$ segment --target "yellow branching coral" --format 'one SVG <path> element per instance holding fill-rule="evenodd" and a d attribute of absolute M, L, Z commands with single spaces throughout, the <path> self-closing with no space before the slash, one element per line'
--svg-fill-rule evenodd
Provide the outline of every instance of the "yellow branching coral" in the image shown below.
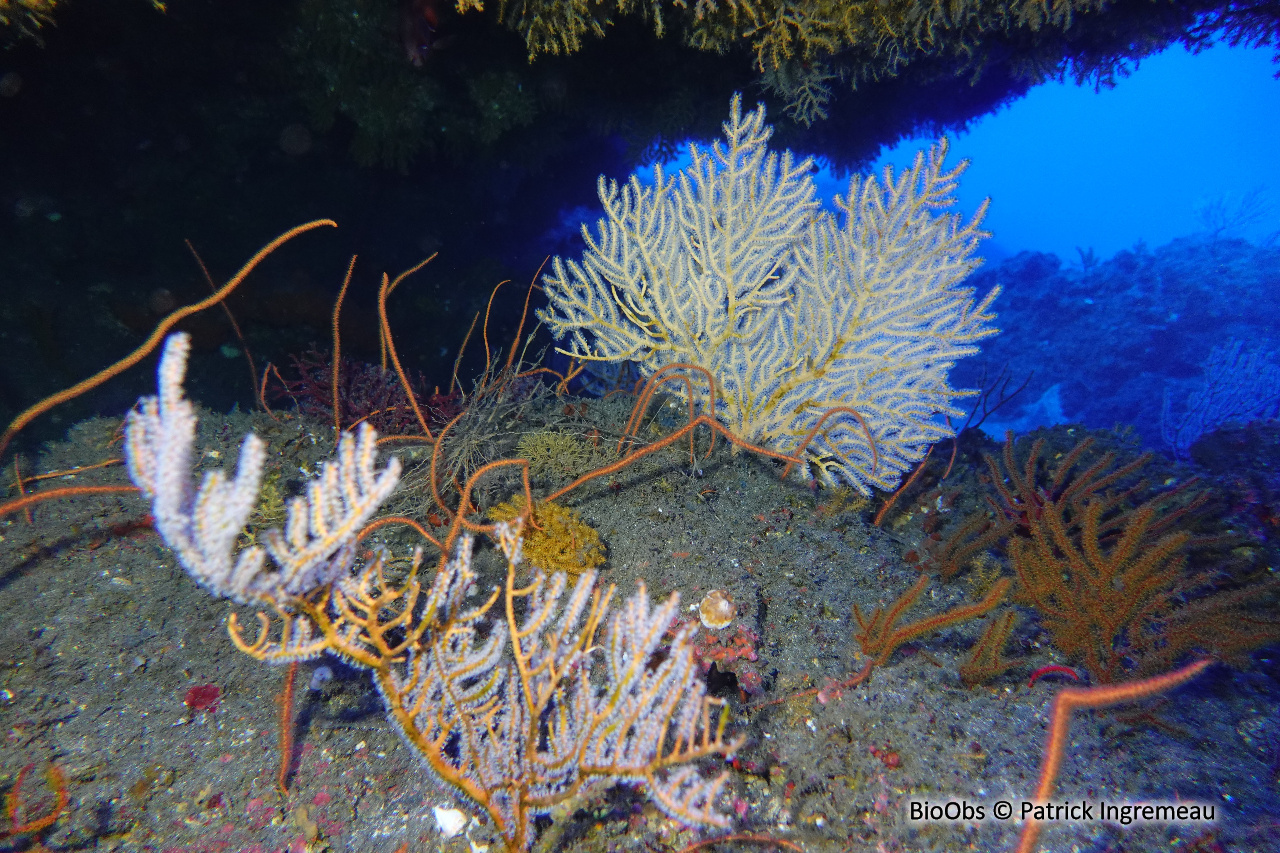
<path fill-rule="evenodd" d="M 744 40 L 752 47 L 759 69 L 777 68 L 790 58 L 820 59 L 849 51 L 855 81 L 894 73 L 900 65 L 921 54 L 962 56 L 973 52 L 983 34 L 1021 29 L 1036 32 L 1045 27 L 1068 28 L 1077 14 L 1102 8 L 1100 0 L 1015 0 L 1009 3 L 994 3 L 989 0 L 865 0 L 856 3 L 843 0 L 765 0 L 753 3 L 698 0 L 686 25 L 686 41 L 693 46 L 721 51 Z"/>
<path fill-rule="evenodd" d="M 6 29 L 20 37 L 26 36 L 38 39 L 38 30 L 47 24 L 52 24 L 54 11 L 60 4 L 61 0 L 0 0 L 0 37 L 4 36 Z M 159 0 L 151 0 L 152 5 L 161 12 L 165 11 L 165 4 Z"/>
<path fill-rule="evenodd" d="M 561 572 L 574 576 L 602 565 L 605 559 L 600 538 L 596 530 L 586 523 L 576 510 L 551 502 L 535 502 L 537 529 L 527 525 L 523 551 L 524 559 L 531 564 L 550 573 Z M 524 496 L 517 496 L 511 500 L 495 505 L 489 513 L 493 521 L 504 522 L 512 521 L 524 514 Z"/>
<path fill-rule="evenodd" d="M 941 57 L 952 62 L 956 73 L 977 72 L 990 59 L 987 45 L 996 40 L 1006 45 L 997 58 L 1035 79 L 1060 72 L 1064 56 L 1056 41 L 1081 15 L 1104 12 L 1109 4 L 1102 0 L 849 0 L 676 0 L 668 6 L 659 0 L 501 0 L 496 16 L 525 39 L 531 59 L 541 54 L 565 54 L 579 51 L 587 37 L 602 38 L 617 19 L 632 15 L 650 23 L 659 37 L 671 29 L 690 47 L 722 54 L 742 46 L 750 50 L 765 87 L 784 99 L 799 122 L 820 119 L 834 80 L 844 80 L 856 87 L 861 82 L 894 76 L 915 59 Z M 1113 50 L 1097 61 L 1071 59 L 1072 73 L 1079 78 L 1106 77 L 1118 60 Z M 484 10 L 483 0 L 457 0 L 458 11 Z M 1009 57 L 1008 40 L 1018 38 L 1018 56 Z M 800 75 L 799 69 L 822 69 L 818 75 Z M 1147 48 L 1135 41 L 1134 54 L 1141 55 Z M 1247 21 L 1236 28 L 1251 33 Z M 1226 16 L 1228 27 L 1238 15 Z"/>
<path fill-rule="evenodd" d="M 19 34 L 33 35 L 35 31 L 52 22 L 52 14 L 59 0 L 0 0 L 0 25 L 17 30 Z"/>
<path fill-rule="evenodd" d="M 624 16 L 635 13 L 652 22 L 656 33 L 660 38 L 664 32 L 661 0 L 614 0 L 610 3 L 597 0 L 499 0 L 498 18 L 524 37 L 531 60 L 542 54 L 572 54 L 582 49 L 584 36 L 604 37 L 615 16 Z M 484 11 L 484 0 L 456 0 L 458 12 Z"/>

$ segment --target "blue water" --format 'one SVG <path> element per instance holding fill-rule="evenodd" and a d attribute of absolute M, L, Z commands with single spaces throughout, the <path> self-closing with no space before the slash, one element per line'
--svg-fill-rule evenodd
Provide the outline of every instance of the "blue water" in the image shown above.
<path fill-rule="evenodd" d="M 950 163 L 966 157 L 971 161 L 959 188 L 960 209 L 971 212 L 986 197 L 993 199 L 984 226 L 995 235 L 983 247 L 983 255 L 994 260 L 1024 250 L 1052 252 L 1064 260 L 1079 261 L 1078 247 L 1105 259 L 1142 241 L 1152 248 L 1205 230 L 1200 211 L 1218 201 L 1233 209 L 1251 196 L 1258 217 L 1230 234 L 1263 243 L 1280 231 L 1280 159 L 1275 156 L 1276 139 L 1280 139 L 1280 85 L 1269 49 L 1219 45 L 1193 55 L 1179 45 L 1147 59 L 1112 89 L 1080 86 L 1070 81 L 1042 85 L 998 112 L 975 121 L 967 131 L 952 136 Z M 878 174 L 886 164 L 899 168 L 909 166 L 917 151 L 933 142 L 931 136 L 905 140 L 881 154 L 873 167 Z M 824 200 L 845 191 L 848 181 L 823 168 L 816 177 Z M 674 171 L 688 163 L 687 155 L 663 166 Z"/>
<path fill-rule="evenodd" d="M 1236 235 L 1260 242 L 1280 230 L 1280 159 L 1274 154 L 1280 134 L 1280 85 L 1269 49 L 1219 47 L 1193 55 L 1178 45 L 1150 58 L 1113 89 L 1095 90 L 1069 82 L 1044 85 L 997 113 L 983 118 L 953 140 L 952 155 L 972 160 L 958 193 L 963 207 L 971 210 L 987 195 L 993 199 L 985 226 L 995 234 L 984 252 L 991 257 L 1026 249 L 1050 252 L 1077 261 L 1076 247 L 1090 248 L 1103 259 L 1142 240 L 1153 248 L 1203 229 L 1197 209 L 1227 195 L 1229 204 L 1258 189 L 1270 212 Z M 876 166 L 907 164 L 924 142 L 912 139 L 883 154 Z"/>

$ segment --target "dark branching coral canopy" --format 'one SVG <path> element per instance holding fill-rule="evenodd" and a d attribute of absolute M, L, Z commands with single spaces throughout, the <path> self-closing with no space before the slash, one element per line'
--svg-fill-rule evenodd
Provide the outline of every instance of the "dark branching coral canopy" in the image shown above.
<path fill-rule="evenodd" d="M 537 146 L 544 133 L 586 128 L 628 136 L 635 153 L 661 151 L 689 136 L 713 136 L 723 94 L 734 89 L 762 93 L 778 126 L 780 142 L 802 153 L 822 154 L 839 167 L 856 168 L 874 157 L 878 148 L 911 134 L 958 128 L 1046 80 L 1066 78 L 1094 86 L 1110 86 L 1144 58 L 1178 42 L 1195 51 L 1220 41 L 1255 46 L 1276 46 L 1280 7 L 1276 2 L 1051 0 L 876 0 L 603 0 L 403 0 L 302 0 L 283 11 L 262 12 L 264 28 L 277 28 L 297 94 L 309 106 L 314 125 L 322 130 L 340 117 L 356 125 L 351 151 L 361 164 L 402 168 L 419 157 L 464 157 L 516 136 Z M 0 42 L 41 37 L 57 23 L 68 3 L 0 3 Z M 192 2 L 155 5 L 170 17 L 202 14 Z"/>
<path fill-rule="evenodd" d="M 746 47 L 770 87 L 800 95 L 801 84 L 820 87 L 835 79 L 858 83 L 898 75 L 913 64 L 937 57 L 954 64 L 954 70 L 979 73 L 987 66 L 1010 60 L 1022 73 L 1036 76 L 1066 70 L 1078 79 L 1110 80 L 1126 59 L 1139 59 L 1148 50 L 1176 39 L 1195 47 L 1220 29 L 1233 43 L 1274 44 L 1275 3 L 1129 3 L 1098 0 L 1020 0 L 1004 4 L 985 0 L 853 2 L 838 0 L 698 0 L 692 3 L 637 2 L 630 0 L 596 3 L 583 0 L 501 0 L 497 12 L 501 20 L 524 37 L 530 56 L 577 52 L 587 40 L 606 36 L 610 27 L 623 18 L 639 18 L 651 25 L 656 36 L 673 33 L 691 47 L 723 53 Z M 459 11 L 484 10 L 483 0 L 458 0 Z M 1129 38 L 1129 56 L 1117 49 L 1120 37 Z"/>
<path fill-rule="evenodd" d="M 749 58 L 762 88 L 783 105 L 789 118 L 806 127 L 828 118 L 838 97 L 868 83 L 902 78 L 923 86 L 949 78 L 975 83 L 988 74 L 1015 86 L 1068 76 L 1080 83 L 1109 86 L 1139 60 L 1176 42 L 1197 50 L 1220 38 L 1233 44 L 1276 45 L 1276 3 L 1168 2 L 1108 2 L 1104 0 L 935 0 L 883 0 L 874 3 L 837 0 L 699 0 L 666 4 L 658 0 L 495 0 L 457 0 L 458 11 L 486 11 L 523 37 L 531 61 L 540 56 L 578 53 L 592 40 L 606 38 L 615 26 L 630 20 L 643 21 L 657 38 L 674 38 L 697 50 Z"/>

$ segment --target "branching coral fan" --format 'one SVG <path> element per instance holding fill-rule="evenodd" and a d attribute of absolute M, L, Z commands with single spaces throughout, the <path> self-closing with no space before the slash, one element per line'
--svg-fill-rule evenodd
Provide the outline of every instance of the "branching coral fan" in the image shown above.
<path fill-rule="evenodd" d="M 392 578 L 384 552 L 356 562 L 358 532 L 397 485 L 400 469 L 397 459 L 377 470 L 374 430 L 363 424 L 359 436 L 342 435 L 336 461 L 326 463 L 303 497 L 292 500 L 285 529 L 264 534 L 265 548 L 254 546 L 233 555 L 235 541 L 255 502 L 266 451 L 255 435 L 245 439 L 234 478 L 210 471 L 198 489 L 190 482 L 196 417 L 181 388 L 189 342 L 183 334 L 168 339 L 159 372 L 159 395 L 142 400 L 126 421 L 126 454 L 131 476 L 150 502 L 157 529 L 190 575 L 214 594 L 261 606 L 275 614 L 258 613 L 259 632 L 248 639 L 233 613 L 227 626 L 238 648 L 259 660 L 290 663 L 330 652 L 372 672 L 392 722 L 424 760 L 434 777 L 480 807 L 512 853 L 533 845 L 536 818 L 572 804 L 598 786 L 624 780 L 643 783 L 663 811 L 686 824 L 728 825 L 716 802 L 728 773 L 705 779 L 692 764 L 705 756 L 733 756 L 742 741 L 725 739 L 725 703 L 708 695 L 693 654 L 694 628 L 679 629 L 669 643 L 663 639 L 680 612 L 678 593 L 653 607 L 643 584 L 606 623 L 613 590 L 597 588 L 595 572 L 586 571 L 570 589 L 565 575 L 534 572 L 528 585 L 517 586 L 522 521 L 487 528 L 507 561 L 506 584 L 483 600 L 471 600 L 478 580 L 472 568 L 473 537 L 460 535 L 460 512 L 429 586 L 417 580 L 421 551 L 403 581 Z M 462 489 L 461 506 L 467 507 L 473 482 Z"/>
<path fill-rule="evenodd" d="M 0 0 L 0 43 L 15 34 L 20 37 L 29 37 L 39 41 L 38 31 L 45 25 L 54 23 L 54 12 L 63 0 Z M 163 13 L 166 4 L 157 0 L 151 0 L 152 5 Z"/>
<path fill-rule="evenodd" d="M 51 23 L 54 10 L 59 0 L 0 0 L 0 25 L 16 28 L 20 33 L 31 33 L 46 24 Z"/>
<path fill-rule="evenodd" d="M 1213 538 L 1195 536 L 1191 530 L 1200 522 L 1210 495 L 1190 479 L 1170 488 L 1153 488 L 1140 476 L 1150 455 L 1120 465 L 1114 453 L 1104 453 L 1086 465 L 1094 440 L 1086 437 L 1049 467 L 1044 462 L 1044 440 L 1033 441 L 1024 460 L 1018 460 L 1011 434 L 1000 459 L 985 458 L 998 499 L 992 501 L 998 519 L 964 523 L 952 540 L 939 546 L 932 564 L 947 573 L 949 559 L 1006 540 L 1005 550 L 1017 578 L 1014 599 L 1036 608 L 1055 645 L 1104 683 L 1169 670 L 1195 650 L 1229 660 L 1280 637 L 1280 621 L 1264 615 L 1280 595 L 1280 581 L 1233 582 L 1222 571 L 1199 573 L 1188 571 L 1188 557 L 1194 547 L 1218 544 Z"/>
<path fill-rule="evenodd" d="M 868 494 L 872 486 L 890 490 L 931 444 L 954 433 L 938 416 L 962 414 L 952 401 L 966 392 L 950 388 L 947 374 L 957 359 L 977 352 L 977 342 L 996 333 L 989 309 L 998 289 L 978 301 L 960 283 L 975 266 L 984 205 L 969 222 L 945 213 L 965 164 L 945 170 L 946 140 L 917 155 L 911 170 L 851 180 L 846 196 L 834 198 L 840 218 L 820 209 L 808 161 L 770 152 L 763 107 L 744 115 L 735 95 L 723 142 L 705 150 L 691 144 L 692 165 L 673 177 L 656 168 L 653 184 L 598 182 L 605 213 L 594 236 L 583 226 L 588 249 L 580 263 L 556 258 L 545 281 L 550 307 L 538 315 L 565 346 L 561 351 L 590 362 L 636 361 L 643 376 L 690 366 L 696 375 L 674 391 L 709 405 L 735 435 L 789 454 L 804 448 L 814 474 L 829 485 L 842 480 Z"/>
<path fill-rule="evenodd" d="M 1141 12 L 1128 5 L 1086 0 L 1009 0 L 879 0 L 870 3 L 839 0 L 695 0 L 667 5 L 657 0 L 500 0 L 497 16 L 524 38 L 530 56 L 577 52 L 586 38 L 602 38 L 616 21 L 629 16 L 647 22 L 658 37 L 673 31 L 690 47 L 724 54 L 744 46 L 750 53 L 765 87 L 784 100 L 792 117 L 806 124 L 823 117 L 835 83 L 850 85 L 900 75 L 915 62 L 927 67 L 926 76 L 946 73 L 975 79 L 989 66 L 1005 66 L 1005 72 L 1034 83 L 1068 73 L 1079 81 L 1110 82 L 1127 61 L 1141 58 L 1178 40 L 1193 48 L 1204 46 L 1222 32 L 1231 43 L 1276 45 L 1278 25 L 1275 5 L 1264 0 L 1236 3 L 1208 0 L 1191 3 L 1149 3 Z M 484 9 L 484 0 L 456 0 L 459 11 Z"/>

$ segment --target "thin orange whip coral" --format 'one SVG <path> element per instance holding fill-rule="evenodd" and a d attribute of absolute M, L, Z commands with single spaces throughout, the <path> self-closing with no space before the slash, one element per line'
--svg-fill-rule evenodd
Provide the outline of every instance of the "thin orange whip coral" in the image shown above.
<path fill-rule="evenodd" d="M 575 361 L 571 360 L 570 367 L 564 375 L 548 367 L 539 367 L 519 373 L 513 373 L 532 294 L 535 289 L 539 289 L 536 280 L 546 262 L 545 257 L 527 289 L 520 319 L 510 345 L 505 366 L 496 374 L 502 381 L 500 387 L 512 378 L 526 378 L 545 373 L 557 378 L 556 395 L 560 396 L 567 388 L 568 383 L 585 369 L 585 365 L 575 367 Z M 488 337 L 488 328 L 493 303 L 499 289 L 511 280 L 503 280 L 492 288 L 484 313 L 482 328 L 482 341 L 485 348 L 485 369 L 481 375 L 484 379 L 479 389 L 473 390 L 473 395 L 488 390 L 488 379 L 493 362 Z M 455 359 L 450 387 L 451 395 L 457 384 L 457 373 L 468 342 L 480 317 L 478 310 Z M 467 395 L 463 392 L 464 401 Z"/>
<path fill-rule="evenodd" d="M 1060 770 L 1066 748 L 1072 714 L 1079 709 L 1099 709 L 1145 698 L 1172 690 L 1194 679 L 1213 663 L 1213 659 L 1202 659 L 1166 674 L 1141 680 L 1091 687 L 1066 687 L 1056 695 L 1050 707 L 1050 721 L 1035 798 L 1037 802 L 1047 801 L 1053 794 L 1055 781 Z M 1029 820 L 1024 824 L 1016 853 L 1031 853 L 1039 834 L 1039 821 Z"/>
<path fill-rule="evenodd" d="M 460 493 L 459 505 L 456 511 L 448 507 L 439 489 L 438 465 L 441 451 L 448 433 L 462 417 L 462 412 L 442 427 L 433 440 L 429 480 L 433 500 L 450 521 L 450 529 L 443 539 L 444 543 L 452 543 L 463 529 L 475 533 L 491 533 L 494 525 L 475 524 L 465 518 L 471 510 L 470 494 L 482 475 L 501 467 L 520 466 L 526 508 L 530 508 L 525 517 L 526 522 L 539 529 L 532 510 L 535 504 L 530 483 L 528 461 L 523 459 L 498 460 L 481 466 L 469 478 L 465 486 L 454 482 Z M 689 424 L 657 441 L 630 453 L 618 461 L 588 473 L 544 499 L 554 501 L 589 481 L 618 471 L 643 457 L 656 452 L 689 435 L 692 443 L 692 433 L 700 425 L 706 426 L 740 448 L 788 463 L 783 476 L 790 470 L 791 465 L 802 463 L 801 455 L 807 442 L 818 432 L 816 427 L 792 455 L 779 453 L 738 438 L 726 427 L 709 414 L 690 418 Z M 647 403 L 651 400 L 657 385 L 669 378 L 663 375 L 665 368 L 652 377 L 638 394 L 638 399 L 628 423 L 628 432 L 637 425 Z M 359 535 L 360 540 L 383 524 L 404 523 L 412 527 L 429 541 L 447 553 L 448 548 L 431 536 L 417 523 L 402 516 L 375 520 L 365 527 Z M 667 367 L 686 367 L 706 374 L 705 369 L 694 365 L 671 365 Z M 428 262 L 424 262 L 396 278 L 396 285 L 406 276 Z M 715 414 L 715 401 L 712 392 L 709 404 L 710 413 Z M 379 442 L 416 437 L 380 437 Z M 381 318 L 384 330 L 389 333 L 384 310 Z"/>
<path fill-rule="evenodd" d="M 548 259 L 546 257 L 534 275 L 527 290 L 520 321 L 514 335 L 504 370 L 510 371 L 513 367 L 517 350 L 525 321 L 527 317 L 529 304 L 532 293 L 537 286 L 537 279 Z M 482 326 L 482 340 L 485 350 L 486 374 L 491 363 L 491 352 L 488 336 L 488 326 L 493 303 L 500 288 L 511 280 L 502 280 L 492 288 L 484 314 L 484 322 Z M 466 344 L 465 339 L 462 347 L 464 351 Z M 455 362 L 455 381 L 457 367 Z M 477 321 L 473 320 L 472 329 Z"/>
<path fill-rule="evenodd" d="M 801 455 L 811 440 L 818 435 L 826 421 L 834 415 L 842 413 L 852 415 L 862 427 L 868 441 L 872 456 L 870 475 L 874 475 L 878 465 L 878 453 L 874 439 L 868 425 L 862 415 L 853 408 L 845 406 L 835 406 L 826 410 L 800 443 L 795 452 L 796 458 L 784 468 L 783 475 L 784 479 L 790 471 L 793 464 L 797 465 L 802 463 Z M 843 458 L 847 464 L 848 460 L 837 450 L 832 450 Z"/>
<path fill-rule="evenodd" d="M 457 379 L 458 373 L 464 353 L 480 317 L 480 313 L 477 311 L 459 348 L 453 367 L 448 395 L 452 395 L 459 384 Z M 462 395 L 465 400 L 466 393 L 463 390 Z"/>
<path fill-rule="evenodd" d="M 21 817 L 23 798 L 22 789 L 27 776 L 35 765 L 30 763 L 20 770 L 15 783 L 5 797 L 5 810 L 9 823 L 9 827 L 0 827 L 0 840 L 15 838 L 21 835 L 29 835 L 41 832 L 54 824 L 69 804 L 69 798 L 65 774 L 57 764 L 51 763 L 46 773 L 46 780 L 55 797 L 55 803 L 48 813 L 38 818 L 28 821 Z M 35 850 L 44 849 L 38 843 Z"/>
<path fill-rule="evenodd" d="M 25 483 L 22 476 L 20 468 L 20 464 L 21 456 L 16 454 L 14 460 L 13 464 L 15 475 L 15 486 L 19 495 L 25 495 Z M 33 520 L 30 510 L 26 508 L 25 513 L 26 523 L 31 524 Z"/>
<path fill-rule="evenodd" d="M 15 485 L 20 498 L 0 505 L 0 517 L 23 509 L 28 525 L 33 522 L 30 506 L 52 499 L 98 494 L 123 493 L 137 492 L 138 488 L 131 486 L 89 486 L 67 487 L 29 495 L 25 491 L 28 484 L 47 479 L 66 477 L 72 477 L 83 472 L 123 463 L 124 459 L 118 458 L 109 459 L 99 463 L 39 474 L 24 478 L 20 471 L 20 456 L 15 455 L 14 463 L 15 473 Z"/>
<path fill-rule="evenodd" d="M 625 443 L 629 439 L 634 439 L 638 432 L 640 423 L 658 387 L 668 379 L 668 371 L 672 372 L 671 377 L 684 382 L 692 421 L 694 396 L 692 382 L 689 377 L 675 373 L 676 370 L 689 370 L 700 373 L 708 383 L 708 413 L 713 419 L 715 415 L 715 388 L 714 381 L 709 371 L 700 366 L 683 362 L 677 362 L 665 366 L 654 373 L 637 393 L 637 400 L 617 446 L 617 452 L 621 454 Z M 692 466 L 694 463 L 694 448 L 691 435 L 690 452 Z M 712 442 L 708 450 L 708 455 L 714 447 L 714 432 Z"/>
<path fill-rule="evenodd" d="M 932 452 L 933 446 L 931 444 L 924 457 L 913 472 L 890 496 L 874 517 L 873 526 L 880 527 L 884 517 L 889 509 L 895 504 L 898 499 L 922 473 Z M 954 462 L 954 445 L 952 460 Z M 950 463 L 947 469 L 948 473 L 950 469 Z"/>
<path fill-rule="evenodd" d="M 661 383 L 673 378 L 684 382 L 690 405 L 690 428 L 693 424 L 693 391 L 692 380 L 687 376 L 675 374 L 675 370 L 690 370 L 702 374 L 708 385 L 708 412 L 704 417 L 715 418 L 715 383 L 709 371 L 699 365 L 683 362 L 677 362 L 665 366 L 654 373 L 637 393 L 638 399 L 618 444 L 617 452 L 621 453 L 626 439 L 634 439 L 644 413 Z M 784 479 L 791 471 L 793 465 L 803 464 L 803 454 L 810 441 L 821 432 L 826 421 L 835 414 L 851 414 L 862 427 L 868 441 L 872 457 L 871 474 L 878 468 L 878 454 L 873 436 L 863 416 L 852 407 L 836 406 L 825 411 L 814 426 L 809 430 L 791 456 L 779 453 L 773 458 L 784 459 L 788 463 L 781 474 Z M 731 431 L 726 430 L 714 430 L 708 456 L 713 449 L 715 433 L 719 432 L 733 441 Z M 757 449 L 757 445 L 735 442 L 745 449 Z M 691 436 L 691 466 L 694 462 L 694 450 Z"/>
<path fill-rule="evenodd" d="M 439 490 L 437 471 L 440 453 L 443 446 L 445 437 L 453 426 L 464 416 L 465 410 L 454 417 L 441 428 L 437 434 L 432 449 L 429 472 L 429 479 L 433 499 L 440 510 L 444 512 L 446 517 L 451 519 L 454 514 L 445 502 Z M 465 513 L 467 509 L 465 504 L 459 506 L 459 512 Z M 461 490 L 461 484 L 457 483 L 455 477 L 455 486 Z"/>
<path fill-rule="evenodd" d="M 358 256 L 353 255 L 334 305 L 331 321 L 333 342 L 332 349 L 332 369 L 331 382 L 332 398 L 331 402 L 335 429 L 335 439 L 342 432 L 339 392 L 341 350 L 339 326 L 341 308 L 351 280 Z"/>
<path fill-rule="evenodd" d="M 485 320 L 482 326 L 482 341 L 484 348 L 486 365 L 491 364 L 491 351 L 488 336 L 488 323 L 493 303 L 500 288 L 511 280 L 507 279 L 501 281 L 493 287 L 485 309 Z M 513 346 L 508 359 L 514 359 L 515 347 Z M 511 367 L 511 360 L 509 360 L 507 366 Z M 517 331 L 517 343 L 519 333 Z"/>
<path fill-rule="evenodd" d="M 127 356 L 88 378 L 33 405 L 18 415 L 0 437 L 0 459 L 18 431 L 41 414 L 98 386 L 135 365 L 152 352 L 174 325 L 189 316 L 220 302 L 244 281 L 259 263 L 281 245 L 296 236 L 322 226 L 337 227 L 337 223 L 327 219 L 320 219 L 297 226 L 280 235 L 257 252 L 223 287 L 207 298 L 196 303 L 177 309 L 160 322 L 145 342 Z"/>
<path fill-rule="evenodd" d="M 625 467 L 634 461 L 668 446 L 683 438 L 699 425 L 705 425 L 738 447 L 771 458 L 791 464 L 796 464 L 803 461 L 797 457 L 769 450 L 737 437 L 726 426 L 704 414 L 692 419 L 688 424 L 658 441 L 632 452 L 620 460 L 583 475 L 568 485 L 547 496 L 545 500 L 554 501 L 583 484 L 599 477 L 613 473 Z M 796 452 L 802 452 L 802 448 Z"/>
<path fill-rule="evenodd" d="M 108 494 L 137 493 L 139 489 L 135 486 L 117 486 L 106 485 L 102 486 L 85 486 L 67 487 L 35 493 L 0 504 L 0 517 L 46 501 L 68 497 L 75 497 Z"/>
<path fill-rule="evenodd" d="M 116 457 L 97 463 L 73 467 L 73 468 L 33 475 L 23 478 L 23 482 L 28 484 L 47 479 L 59 478 L 82 473 L 88 471 L 120 464 L 124 462 L 123 458 Z"/>
<path fill-rule="evenodd" d="M 543 289 L 537 286 L 537 280 L 549 258 L 547 255 L 533 276 L 527 289 L 520 321 L 517 327 L 508 356 L 506 367 L 509 371 L 513 367 L 517 345 L 523 332 L 524 323 L 527 317 L 530 300 L 534 289 Z M 486 327 L 488 319 L 488 314 L 486 310 Z M 496 295 L 497 286 L 493 291 Z M 491 294 L 490 303 L 493 298 Z"/>
<path fill-rule="evenodd" d="M 392 361 L 425 438 L 430 441 L 434 438 L 421 411 L 414 393 L 402 366 L 394 346 L 387 315 L 386 301 L 389 296 L 402 281 L 425 266 L 436 257 L 435 253 L 418 264 L 403 272 L 391 281 L 384 272 L 378 295 L 378 309 L 380 328 L 385 351 Z"/>
<path fill-rule="evenodd" d="M 240 342 L 250 371 L 250 388 L 257 387 L 257 375 L 256 366 L 247 342 L 238 323 L 224 299 L 220 304 L 236 336 Z M 189 239 L 184 241 L 195 260 L 212 292 L 217 293 L 218 288 L 201 257 Z"/>
<path fill-rule="evenodd" d="M 434 546 L 443 550 L 443 545 L 430 534 L 419 522 L 404 516 L 384 516 L 369 522 L 358 534 L 357 541 L 362 541 L 379 528 L 393 524 L 403 524 L 411 528 Z"/>
<path fill-rule="evenodd" d="M 33 405 L 18 415 L 0 437 L 0 458 L 18 432 L 41 414 L 100 385 L 135 365 L 152 352 L 171 328 L 183 319 L 222 301 L 244 280 L 263 259 L 284 243 L 298 235 L 322 226 L 337 227 L 337 223 L 326 218 L 302 224 L 286 231 L 263 247 L 221 288 L 205 299 L 176 310 L 162 320 L 145 342 L 127 356 L 86 379 Z M 55 499 L 106 494 L 135 493 L 139 490 L 133 486 L 77 486 L 50 490 L 31 495 L 25 495 L 0 505 L 0 517 L 39 503 Z M 42 479 L 45 474 L 30 479 Z"/>
<path fill-rule="evenodd" d="M 261 381 L 258 387 L 258 401 L 264 411 L 276 422 L 280 423 L 267 403 L 265 397 L 267 382 L 273 371 L 278 381 L 287 388 L 287 385 L 274 365 L 269 362 L 264 369 Z"/>
<path fill-rule="evenodd" d="M 278 750 L 280 754 L 280 766 L 278 770 L 276 783 L 277 789 L 283 799 L 287 799 L 289 782 L 293 763 L 294 737 L 293 705 L 296 679 L 299 663 L 291 660 L 285 674 L 281 693 L 278 697 L 280 708 L 278 740 Z"/>

